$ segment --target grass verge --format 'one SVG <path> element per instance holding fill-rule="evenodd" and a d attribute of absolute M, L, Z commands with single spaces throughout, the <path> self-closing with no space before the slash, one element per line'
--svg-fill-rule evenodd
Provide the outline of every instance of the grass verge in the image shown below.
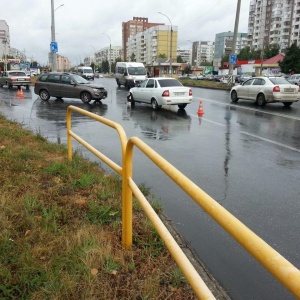
<path fill-rule="evenodd" d="M 0 166 L 1 170 L 0 185 L 0 299 L 148 299 L 197 299 L 154 229 L 147 219 L 137 203 L 134 203 L 133 228 L 134 232 L 134 244 L 132 249 L 124 250 L 121 246 L 121 178 L 103 173 L 96 164 L 85 160 L 76 152 L 72 162 L 67 161 L 67 151 L 65 146 L 49 143 L 39 134 L 35 135 L 24 129 L 19 124 L 7 120 L 0 114 Z"/>

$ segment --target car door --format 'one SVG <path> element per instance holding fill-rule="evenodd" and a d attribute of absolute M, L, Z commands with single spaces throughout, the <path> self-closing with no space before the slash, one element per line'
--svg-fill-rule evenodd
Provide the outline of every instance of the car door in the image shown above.
<path fill-rule="evenodd" d="M 149 79 L 146 85 L 146 87 L 144 93 L 144 99 L 143 101 L 147 103 L 151 103 L 151 98 L 152 100 L 153 93 L 155 86 L 155 80 L 151 78 L 152 79 Z"/>
<path fill-rule="evenodd" d="M 242 85 L 238 90 L 238 98 L 249 99 L 249 88 L 252 84 L 253 83 L 254 79 L 250 79 L 246 81 L 242 84 Z"/>
<path fill-rule="evenodd" d="M 250 100 L 256 101 L 257 95 L 261 89 L 265 82 L 263 79 L 259 78 L 255 78 L 252 83 L 252 85 L 249 85 L 248 90 L 248 96 Z"/>
<path fill-rule="evenodd" d="M 146 88 L 146 84 L 147 86 L 148 79 L 146 79 L 140 83 L 139 86 L 136 87 L 132 89 L 133 96 L 136 101 L 142 101 L 143 103 L 144 99 L 145 95 L 144 95 Z"/>
<path fill-rule="evenodd" d="M 46 82 L 44 82 L 45 86 L 48 91 L 50 95 L 50 96 L 55 97 L 61 97 L 61 76 L 58 74 L 49 74 L 49 75 Z"/>
<path fill-rule="evenodd" d="M 70 76 L 66 75 L 62 75 L 61 78 L 61 97 L 70 98 L 77 98 L 79 97 L 78 90 L 75 86 L 71 84 L 72 82 L 72 80 Z"/>

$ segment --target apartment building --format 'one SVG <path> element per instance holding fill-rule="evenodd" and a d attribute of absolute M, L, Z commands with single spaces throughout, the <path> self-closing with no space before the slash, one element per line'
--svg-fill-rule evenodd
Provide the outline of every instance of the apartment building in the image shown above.
<path fill-rule="evenodd" d="M 233 32 L 229 31 L 228 32 L 224 32 L 216 34 L 215 39 L 214 46 L 213 65 L 215 70 L 221 67 L 221 61 L 223 56 L 226 55 L 230 55 L 232 51 L 233 41 Z M 237 33 L 236 48 L 235 54 L 239 54 L 240 50 L 248 45 L 248 34 L 246 33 Z"/>
<path fill-rule="evenodd" d="M 152 23 L 148 22 L 148 18 L 140 17 L 133 17 L 133 20 L 130 20 L 126 22 L 122 22 L 122 43 L 123 53 L 122 58 L 125 62 L 128 56 L 127 53 L 127 43 L 129 38 L 132 37 L 141 32 L 143 32 L 147 29 L 154 26 L 160 25 L 164 25 L 164 23 Z"/>
<path fill-rule="evenodd" d="M 169 59 L 172 53 L 172 60 L 176 62 L 177 54 L 178 32 L 178 26 L 172 26 L 172 45 L 171 42 L 171 27 L 166 25 L 159 25 L 147 29 L 143 32 L 141 32 L 133 36 L 128 39 L 126 51 L 127 55 L 126 60 L 129 61 L 132 54 L 134 54 L 136 61 L 141 62 L 145 64 L 150 64 L 158 58 L 163 56 Z"/>
<path fill-rule="evenodd" d="M 178 47 L 177 52 L 177 56 L 180 56 L 182 59 L 184 63 L 188 63 L 191 64 L 191 61 L 192 53 L 191 49 L 179 49 Z"/>
<path fill-rule="evenodd" d="M 248 26 L 248 45 L 256 49 L 261 49 L 268 45 L 279 45 L 281 53 L 285 53 L 287 47 L 289 47 L 293 42 L 299 44 L 300 14 L 300 0 L 251 0 L 250 2 Z"/>
<path fill-rule="evenodd" d="M 10 36 L 9 27 L 6 21 L 4 20 L 0 20 L 0 53 L 1 59 L 5 54 L 7 55 L 9 54 L 10 46 Z"/>
<path fill-rule="evenodd" d="M 56 56 L 57 63 L 56 67 L 57 65 L 57 71 L 61 72 L 65 71 L 65 72 L 70 70 L 71 66 L 71 63 L 67 57 L 59 55 L 58 53 Z"/>
<path fill-rule="evenodd" d="M 115 62 L 117 58 L 123 57 L 122 56 L 122 47 L 120 46 L 113 46 L 109 47 L 105 47 L 95 52 L 95 64 L 97 65 L 101 65 L 103 61 L 108 61 Z"/>
<path fill-rule="evenodd" d="M 214 42 L 208 41 L 197 41 L 192 43 L 192 54 L 191 65 L 194 66 L 200 66 L 205 62 L 212 62 L 214 57 Z"/>

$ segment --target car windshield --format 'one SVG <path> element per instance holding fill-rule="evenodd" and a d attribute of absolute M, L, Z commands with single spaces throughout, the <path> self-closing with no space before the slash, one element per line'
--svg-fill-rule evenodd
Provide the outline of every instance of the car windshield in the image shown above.
<path fill-rule="evenodd" d="M 90 82 L 79 75 L 73 75 L 73 79 L 77 82 L 75 83 L 81 84 L 85 84 Z"/>
<path fill-rule="evenodd" d="M 169 87 L 178 86 L 182 86 L 182 85 L 178 80 L 174 79 L 161 79 L 163 80 L 158 80 L 160 86 L 163 87 Z"/>
<path fill-rule="evenodd" d="M 93 70 L 89 69 L 83 69 L 83 73 L 93 73 Z"/>
<path fill-rule="evenodd" d="M 285 84 L 292 84 L 284 78 L 280 77 L 275 77 L 273 78 L 269 78 L 269 79 L 274 85 Z"/>
<path fill-rule="evenodd" d="M 131 75 L 146 75 L 146 69 L 142 67 L 129 67 L 128 70 L 128 74 Z"/>

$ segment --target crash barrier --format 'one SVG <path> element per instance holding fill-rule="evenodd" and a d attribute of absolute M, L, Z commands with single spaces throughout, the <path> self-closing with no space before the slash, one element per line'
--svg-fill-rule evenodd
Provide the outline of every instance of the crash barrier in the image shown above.
<path fill-rule="evenodd" d="M 69 106 L 67 112 L 68 159 L 72 161 L 72 137 L 78 141 L 90 151 L 107 164 L 122 176 L 122 244 L 125 249 L 132 247 L 132 193 L 136 197 L 139 202 L 173 257 L 192 287 L 199 299 L 216 299 L 214 297 L 199 275 L 153 209 L 132 178 L 132 159 L 134 145 L 152 161 L 206 212 L 245 249 L 297 298 L 300 298 L 300 270 L 299 270 L 241 222 L 172 165 L 146 144 L 137 137 L 133 137 L 128 140 L 122 126 L 107 119 L 73 106 Z M 117 130 L 120 138 L 122 151 L 122 167 L 119 166 L 82 139 L 71 130 L 71 112 L 73 111 L 83 114 Z"/>

